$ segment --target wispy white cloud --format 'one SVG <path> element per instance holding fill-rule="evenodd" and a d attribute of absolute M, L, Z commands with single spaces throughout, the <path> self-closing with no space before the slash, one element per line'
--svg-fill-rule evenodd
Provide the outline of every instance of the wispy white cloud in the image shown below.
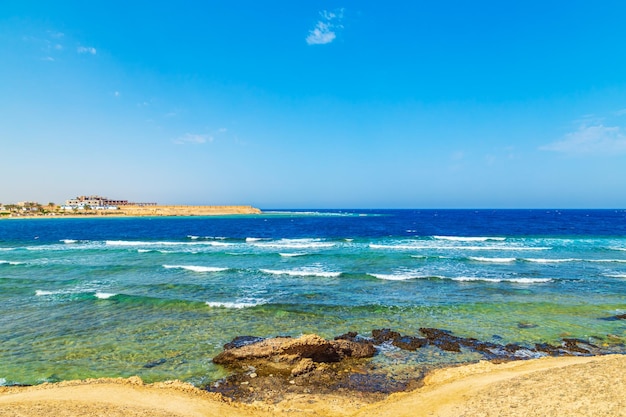
<path fill-rule="evenodd" d="M 592 125 L 581 125 L 578 130 L 566 134 L 563 139 L 541 147 L 541 150 L 557 152 L 570 155 L 610 155 L 626 153 L 626 137 L 620 126 L 605 126 L 602 124 L 594 124 Z"/>
<path fill-rule="evenodd" d="M 21 36 L 21 40 L 30 48 L 36 48 L 40 60 L 44 61 L 53 62 L 60 58 L 61 54 L 64 49 L 63 43 L 60 43 L 61 39 L 64 35 L 59 32 L 47 31 L 44 33 L 40 33 L 33 35 L 25 35 Z"/>
<path fill-rule="evenodd" d="M 57 39 L 63 38 L 65 35 L 64 33 L 52 30 L 48 30 L 47 33 L 48 33 L 50 37 Z"/>
<path fill-rule="evenodd" d="M 320 13 L 321 20 L 318 21 L 313 29 L 309 31 L 309 35 L 305 38 L 308 45 L 314 45 L 327 44 L 333 42 L 336 38 L 336 32 L 344 27 L 342 24 L 344 10 L 343 8 L 330 12 L 325 10 Z"/>
<path fill-rule="evenodd" d="M 96 55 L 97 51 L 96 48 L 92 47 L 86 47 L 80 46 L 77 48 L 77 52 L 80 54 L 87 54 Z"/>
<path fill-rule="evenodd" d="M 213 142 L 213 137 L 209 135 L 192 134 L 188 133 L 174 140 L 173 139 L 173 143 L 178 145 L 195 144 L 203 144 L 207 142 Z"/>

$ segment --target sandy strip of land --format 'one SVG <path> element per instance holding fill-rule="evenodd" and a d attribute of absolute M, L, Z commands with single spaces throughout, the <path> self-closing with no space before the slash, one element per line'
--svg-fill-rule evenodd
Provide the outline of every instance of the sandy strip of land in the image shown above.
<path fill-rule="evenodd" d="M 178 416 L 182 417 L 209 416 L 240 417 L 259 416 L 405 416 L 465 417 L 498 416 L 561 416 L 578 417 L 601 416 L 605 417 L 626 416 L 626 356 L 551 358 L 495 365 L 487 362 L 436 371 L 426 378 L 424 387 L 412 392 L 395 394 L 378 403 L 366 404 L 356 397 L 299 395 L 277 404 L 239 404 L 226 401 L 218 395 L 201 391 L 181 382 L 174 382 L 145 385 L 138 378 L 77 381 L 21 388 L 0 388 L 0 414 L 4 417 L 69 417 L 82 416 L 145 417 Z"/>
<path fill-rule="evenodd" d="M 194 206 L 180 205 L 158 206 L 141 206 L 128 205 L 121 206 L 116 210 L 97 210 L 81 211 L 76 213 L 72 212 L 53 212 L 46 214 L 33 214 L 29 215 L 22 213 L 18 216 L 0 216 L 0 219 L 43 219 L 66 218 L 100 218 L 123 217 L 166 217 L 189 216 L 213 216 L 262 214 L 261 210 L 251 206 L 238 205 L 220 206 Z"/>

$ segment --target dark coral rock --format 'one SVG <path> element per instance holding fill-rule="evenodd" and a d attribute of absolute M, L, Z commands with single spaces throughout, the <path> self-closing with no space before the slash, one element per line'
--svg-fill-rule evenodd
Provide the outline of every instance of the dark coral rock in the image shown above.
<path fill-rule="evenodd" d="M 281 349 L 281 354 L 294 355 L 300 358 L 309 358 L 316 362 L 338 362 L 341 360 L 342 356 L 341 352 L 335 348 L 335 346 L 329 341 L 318 337 L 316 338 L 302 338 L 302 340 L 297 339 L 292 343 L 285 346 Z"/>
<path fill-rule="evenodd" d="M 452 335 L 450 332 L 443 330 L 431 328 L 420 328 L 420 332 L 425 336 L 428 341 L 443 350 L 453 352 L 460 352 L 461 350 L 460 338 Z"/>
<path fill-rule="evenodd" d="M 566 350 L 572 354 L 591 355 L 592 351 L 598 349 L 598 347 L 587 342 L 583 340 L 577 339 L 565 338 L 567 339 L 563 339 L 563 346 Z"/>
<path fill-rule="evenodd" d="M 356 339 L 358 340 L 352 341 L 343 339 L 339 339 L 334 341 L 335 348 L 341 352 L 343 358 L 369 358 L 374 356 L 376 352 L 376 349 L 371 341 Z"/>
<path fill-rule="evenodd" d="M 525 322 L 519 322 L 517 326 L 518 328 L 523 329 L 527 329 L 536 328 L 539 326 L 536 324 Z"/>
<path fill-rule="evenodd" d="M 620 315 L 616 315 L 608 317 L 602 318 L 601 319 L 601 320 L 610 321 L 626 320 L 626 314 L 622 314 Z"/>
<path fill-rule="evenodd" d="M 519 345 L 515 344 L 508 344 L 504 346 L 504 348 L 507 352 L 514 353 L 521 350 L 525 349 L 525 348 Z"/>
<path fill-rule="evenodd" d="M 334 338 L 334 340 L 344 340 L 357 341 L 358 337 L 358 333 L 356 332 L 349 332 L 344 334 L 343 334 Z"/>
<path fill-rule="evenodd" d="M 143 366 L 143 368 L 149 369 L 163 364 L 166 363 L 167 360 L 165 358 L 161 358 L 161 359 L 156 360 L 148 363 Z"/>
<path fill-rule="evenodd" d="M 547 354 L 551 356 L 556 356 L 561 355 L 562 351 L 559 347 L 552 345 L 548 343 L 536 343 L 535 346 L 535 351 L 542 352 Z"/>
<path fill-rule="evenodd" d="M 427 345 L 428 344 L 428 340 L 424 338 L 420 338 L 411 336 L 403 336 L 396 339 L 392 342 L 394 346 L 405 350 L 414 351 Z"/>
<path fill-rule="evenodd" d="M 376 329 L 372 331 L 372 336 L 375 344 L 379 345 L 385 342 L 392 342 L 397 339 L 401 338 L 401 334 L 397 332 L 393 331 L 389 329 Z"/>
<path fill-rule="evenodd" d="M 265 340 L 261 337 L 251 336 L 238 336 L 228 343 L 223 346 L 224 349 L 230 349 L 237 348 L 256 343 Z"/>

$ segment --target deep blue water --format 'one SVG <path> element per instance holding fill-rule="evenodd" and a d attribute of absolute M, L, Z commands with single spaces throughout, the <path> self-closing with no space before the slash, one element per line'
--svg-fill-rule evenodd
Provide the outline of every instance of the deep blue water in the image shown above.
<path fill-rule="evenodd" d="M 375 328 L 389 327 L 407 334 L 417 334 L 419 327 L 440 327 L 461 335 L 516 343 L 557 342 L 566 335 L 609 344 L 619 351 L 626 336 L 626 322 L 601 319 L 626 312 L 626 210 L 324 210 L 308 211 L 266 210 L 263 215 L 210 217 L 1 220 L 0 229 L 0 384 L 28 383 L 90 377 L 139 375 L 148 380 L 181 379 L 200 384 L 224 375 L 210 360 L 234 336 L 317 333 L 328 338 L 351 330 L 365 334 Z M 410 360 L 455 362 L 469 359 L 419 353 Z M 155 360 L 163 364 L 146 368 Z"/>
<path fill-rule="evenodd" d="M 257 216 L 238 216 L 158 218 L 62 219 L 40 219 L 16 222 L 0 227 L 0 244 L 11 242 L 27 242 L 37 237 L 43 242 L 52 242 L 70 238 L 90 240 L 125 239 L 164 239 L 196 234 L 245 238 L 252 235 L 267 238 L 297 238 L 304 237 L 327 238 L 360 237 L 375 238 L 387 236 L 431 236 L 435 235 L 472 236 L 492 235 L 518 237 L 533 236 L 626 236 L 626 210 L 533 210 L 308 210 L 304 211 L 280 210 L 266 210 L 267 215 Z"/>

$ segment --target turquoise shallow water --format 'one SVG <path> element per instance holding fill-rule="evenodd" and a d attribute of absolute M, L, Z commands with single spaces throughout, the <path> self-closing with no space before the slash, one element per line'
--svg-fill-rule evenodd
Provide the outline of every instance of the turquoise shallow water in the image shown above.
<path fill-rule="evenodd" d="M 239 335 L 276 336 L 316 333 L 329 338 L 353 330 L 367 335 L 375 328 L 391 328 L 405 334 L 417 335 L 420 327 L 436 327 L 483 340 L 531 345 L 540 342 L 558 343 L 564 336 L 586 339 L 622 352 L 626 329 L 625 320 L 606 321 L 601 319 L 626 312 L 626 224 L 624 211 L 372 211 L 276 212 L 255 216 L 200 218 L 70 219 L 9 220 L 0 222 L 0 384 L 24 384 L 92 377 L 141 375 L 147 382 L 177 378 L 200 385 L 224 376 L 224 371 L 210 362 L 224 343 Z M 460 362 L 477 358 L 470 353 L 452 355 L 427 349 L 402 356 L 405 364 Z M 398 352 L 385 351 L 375 360 L 388 365 L 397 362 Z"/>

